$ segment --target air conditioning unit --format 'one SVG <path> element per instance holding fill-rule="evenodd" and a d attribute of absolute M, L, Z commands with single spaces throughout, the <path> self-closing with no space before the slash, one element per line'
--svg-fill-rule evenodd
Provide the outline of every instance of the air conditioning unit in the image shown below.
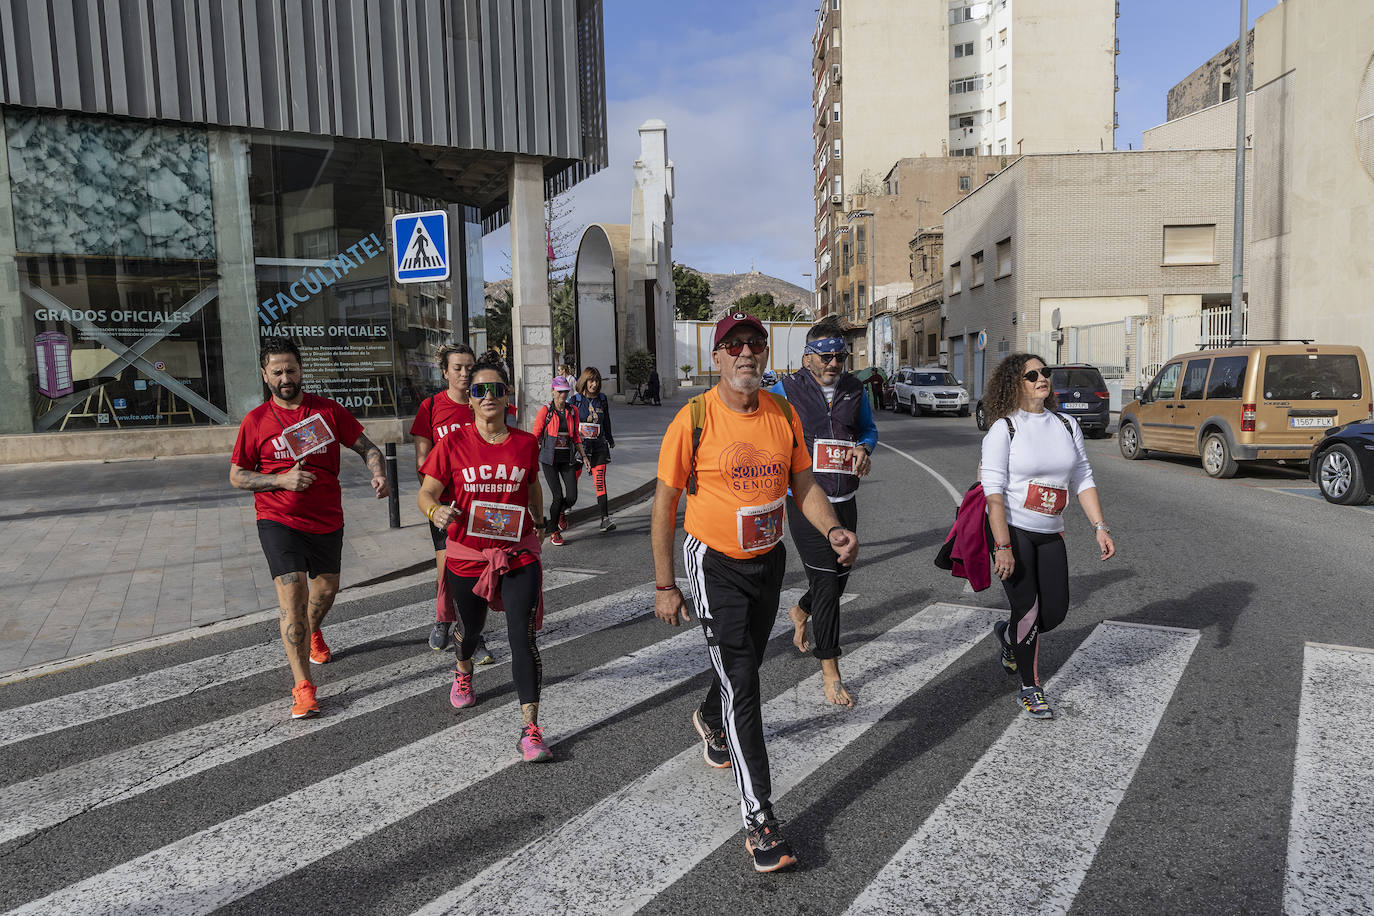
<path fill-rule="evenodd" d="M 842 195 L 836 194 L 832 195 L 830 199 L 832 204 L 838 205 L 842 204 L 843 200 Z"/>

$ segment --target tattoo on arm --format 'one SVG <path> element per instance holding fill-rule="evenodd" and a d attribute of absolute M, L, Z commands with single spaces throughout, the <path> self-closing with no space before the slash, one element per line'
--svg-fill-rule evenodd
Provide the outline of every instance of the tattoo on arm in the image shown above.
<path fill-rule="evenodd" d="M 357 440 L 352 447 L 363 459 L 374 476 L 385 476 L 385 471 L 383 455 L 376 445 L 369 440 L 364 434 L 360 434 Z"/>
<path fill-rule="evenodd" d="M 265 492 L 280 489 L 276 476 L 252 471 L 233 465 L 230 472 L 230 483 L 236 488 L 253 492 Z"/>

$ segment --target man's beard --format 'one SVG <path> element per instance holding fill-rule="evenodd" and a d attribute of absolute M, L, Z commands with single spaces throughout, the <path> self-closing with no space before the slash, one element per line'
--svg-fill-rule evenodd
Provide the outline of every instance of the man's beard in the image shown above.
<path fill-rule="evenodd" d="M 747 376 L 742 376 L 737 372 L 726 380 L 730 387 L 738 393 L 748 395 L 757 392 L 761 387 L 761 377 L 757 375 Z"/>
<path fill-rule="evenodd" d="M 301 391 L 299 383 L 293 382 L 284 382 L 276 386 L 269 386 L 276 397 L 281 400 L 289 402 L 298 397 Z"/>

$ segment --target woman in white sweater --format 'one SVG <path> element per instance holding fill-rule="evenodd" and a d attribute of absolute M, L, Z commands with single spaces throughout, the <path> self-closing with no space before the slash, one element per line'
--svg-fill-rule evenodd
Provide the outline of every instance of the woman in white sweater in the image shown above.
<path fill-rule="evenodd" d="M 1062 514 L 1075 494 L 1094 530 L 1103 561 L 1114 555 L 1115 546 L 1104 518 L 1078 422 L 1057 412 L 1050 371 L 1039 356 L 1024 353 L 1008 356 L 994 370 L 984 397 L 985 410 L 992 421 L 982 444 L 981 478 L 987 502 L 989 522 L 994 539 L 993 572 L 1001 579 L 1011 607 L 1010 620 L 998 622 L 993 628 L 1001 646 L 1000 662 L 1009 673 L 1019 673 L 1023 685 L 1017 699 L 1028 716 L 1052 719 L 1053 712 L 1040 687 L 1038 669 L 1038 637 L 1059 625 L 1066 615 L 1069 599 L 1068 565 Z"/>

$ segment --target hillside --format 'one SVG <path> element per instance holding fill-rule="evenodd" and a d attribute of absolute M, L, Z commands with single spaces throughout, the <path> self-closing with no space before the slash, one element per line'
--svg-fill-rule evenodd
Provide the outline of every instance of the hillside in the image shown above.
<path fill-rule="evenodd" d="M 784 305 L 794 305 L 808 311 L 812 302 L 812 294 L 804 288 L 781 279 L 753 271 L 745 273 L 719 274 L 697 271 L 710 285 L 713 315 L 719 316 L 736 300 L 752 293 L 772 293 L 775 302 Z M 511 280 L 503 280 L 485 283 L 485 293 L 488 298 L 510 290 Z"/>

